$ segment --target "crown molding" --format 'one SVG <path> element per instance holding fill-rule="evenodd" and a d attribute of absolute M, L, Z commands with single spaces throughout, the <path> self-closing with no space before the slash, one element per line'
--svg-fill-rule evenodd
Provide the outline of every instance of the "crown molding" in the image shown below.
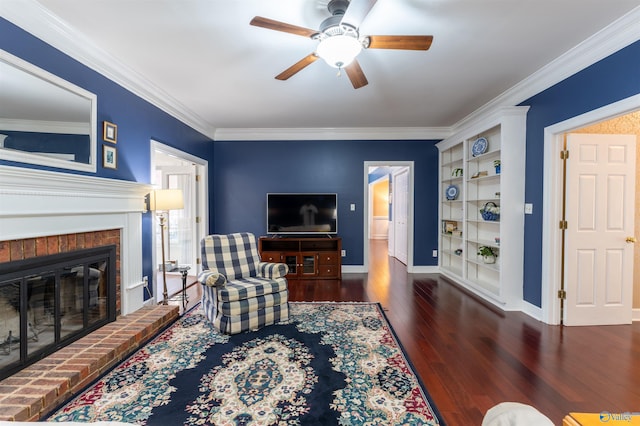
<path fill-rule="evenodd" d="M 640 40 L 640 5 L 611 24 L 577 45 L 542 68 L 453 125 L 454 129 L 462 128 L 499 107 L 517 105 L 552 86 L 631 44 Z"/>
<path fill-rule="evenodd" d="M 68 25 L 35 0 L 1 0 L 0 5 L 0 15 L 19 27 L 90 68 L 99 73 L 203 134 L 212 139 L 216 130 L 207 122 L 160 88 L 95 44 Z"/>
<path fill-rule="evenodd" d="M 450 127 L 428 128 L 385 128 L 303 129 L 235 129 L 217 128 L 214 140 L 323 140 L 330 139 L 353 140 L 408 139 L 444 139 L 495 113 L 505 107 L 517 105 L 582 70 L 640 39 L 640 6 L 639 6 L 582 42 L 528 77 L 479 108 Z"/>
<path fill-rule="evenodd" d="M 78 33 L 34 0 L 1 0 L 0 5 L 0 15 L 56 48 L 144 99 L 213 140 L 222 141 L 261 140 L 323 140 L 336 139 L 340 140 L 433 139 L 442 139 L 500 107 L 516 105 L 559 82 L 640 39 L 640 6 L 636 8 L 559 57 L 450 127 L 422 128 L 221 128 L 215 128 L 147 79 L 113 57 Z"/>
<path fill-rule="evenodd" d="M 413 140 L 443 139 L 451 133 L 451 129 L 447 127 L 426 127 L 422 128 L 410 127 L 397 128 L 389 127 L 368 127 L 364 128 L 252 128 L 248 129 L 242 128 L 217 128 L 214 141 L 305 141 L 328 140 Z"/>

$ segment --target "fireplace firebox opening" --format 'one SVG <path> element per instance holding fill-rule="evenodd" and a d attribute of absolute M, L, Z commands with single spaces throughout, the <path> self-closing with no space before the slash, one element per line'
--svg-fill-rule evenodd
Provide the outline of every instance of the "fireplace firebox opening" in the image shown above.
<path fill-rule="evenodd" d="M 116 245 L 110 245 L 8 262 L 0 264 L 0 380 L 7 377 L 112 321 L 116 319 Z"/>

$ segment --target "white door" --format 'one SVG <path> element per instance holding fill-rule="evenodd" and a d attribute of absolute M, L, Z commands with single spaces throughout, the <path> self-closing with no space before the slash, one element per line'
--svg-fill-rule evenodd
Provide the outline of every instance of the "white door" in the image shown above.
<path fill-rule="evenodd" d="M 167 260 L 176 260 L 180 266 L 190 266 L 193 275 L 197 271 L 196 261 L 199 251 L 199 243 L 196 224 L 197 208 L 196 165 L 175 167 L 161 167 L 163 188 L 176 189 L 182 189 L 185 208 L 169 212 L 166 241 L 166 252 Z"/>
<path fill-rule="evenodd" d="M 161 185 L 163 189 L 179 189 L 183 191 L 184 207 L 178 210 L 172 210 L 167 213 L 167 220 L 165 230 L 165 256 L 167 262 L 175 262 L 181 267 L 190 267 L 189 275 L 197 275 L 199 271 L 197 261 L 199 250 L 199 242 L 197 236 L 199 231 L 196 219 L 198 210 L 197 166 L 191 164 L 178 166 L 160 166 L 156 168 L 157 180 Z M 174 279 L 167 279 L 169 296 L 182 288 L 175 286 L 182 284 L 178 273 L 173 273 Z M 155 240 L 156 245 L 155 252 L 161 253 L 161 230 L 157 216 L 154 228 L 156 233 Z M 164 284 L 162 276 L 159 272 L 156 282 L 156 293 L 159 302 L 164 292 L 163 288 Z"/>
<path fill-rule="evenodd" d="M 566 233 L 565 278 L 567 296 L 564 323 L 568 325 L 587 325 L 630 324 L 632 319 L 633 273 L 633 259 L 634 243 L 626 241 L 634 235 L 636 135 L 610 135 L 570 134 L 567 139 L 569 154 L 567 162 L 566 215 L 568 226 Z"/>
<path fill-rule="evenodd" d="M 393 224 L 395 228 L 393 232 L 394 242 L 394 256 L 404 264 L 408 264 L 408 201 L 409 179 L 409 169 L 406 168 L 393 175 Z"/>

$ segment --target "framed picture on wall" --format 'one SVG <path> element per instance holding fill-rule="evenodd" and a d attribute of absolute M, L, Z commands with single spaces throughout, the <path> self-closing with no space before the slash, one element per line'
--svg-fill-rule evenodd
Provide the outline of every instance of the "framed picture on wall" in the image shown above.
<path fill-rule="evenodd" d="M 117 152 L 116 148 L 111 146 L 103 145 L 103 167 L 106 168 L 117 169 Z"/>
<path fill-rule="evenodd" d="M 105 141 L 113 143 L 117 143 L 117 125 L 114 124 L 106 121 L 104 121 L 103 124 L 103 137 L 104 141 Z"/>

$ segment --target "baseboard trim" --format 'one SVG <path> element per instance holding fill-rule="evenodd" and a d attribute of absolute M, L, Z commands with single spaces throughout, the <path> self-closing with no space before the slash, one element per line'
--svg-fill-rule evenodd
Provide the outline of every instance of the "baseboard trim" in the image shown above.
<path fill-rule="evenodd" d="M 364 265 L 342 265 L 342 272 L 343 274 L 356 273 L 367 273 L 367 271 Z"/>
<path fill-rule="evenodd" d="M 633 322 L 640 321 L 640 308 L 636 308 L 632 309 L 632 320 Z"/>
<path fill-rule="evenodd" d="M 436 274 L 440 273 L 440 270 L 438 266 L 413 266 L 409 272 L 410 273 L 421 273 Z"/>
<path fill-rule="evenodd" d="M 543 319 L 542 308 L 534 305 L 529 302 L 523 300 L 522 305 L 522 312 L 539 321 L 544 322 Z"/>

